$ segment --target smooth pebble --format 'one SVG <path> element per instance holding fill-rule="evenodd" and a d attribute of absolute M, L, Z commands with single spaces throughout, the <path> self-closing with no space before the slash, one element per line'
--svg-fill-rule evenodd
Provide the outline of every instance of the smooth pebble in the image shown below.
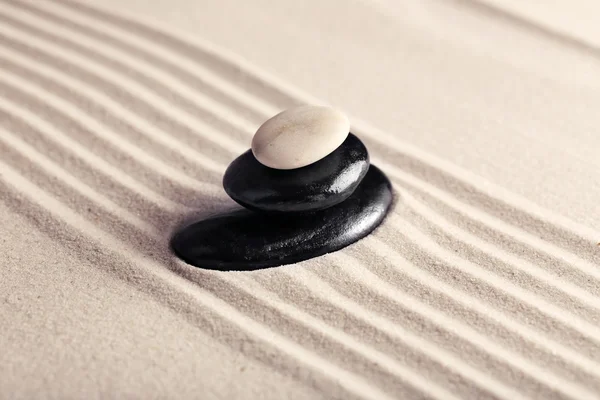
<path fill-rule="evenodd" d="M 350 127 L 348 118 L 341 112 L 331 107 L 306 105 L 289 109 L 274 116 L 261 125 L 253 137 L 251 149 L 257 160 L 267 167 L 286 170 L 304 167 L 323 158 L 332 152 L 343 143 L 349 133 Z"/>
<path fill-rule="evenodd" d="M 366 174 L 369 167 L 369 154 L 361 139 L 350 133 L 346 140 L 334 151 L 322 159 L 305 167 L 291 170 L 279 170 L 267 167 L 257 161 L 250 151 L 243 154 L 232 162 L 226 170 L 223 180 L 224 189 L 231 198 L 246 208 L 264 212 L 308 212 L 327 208 L 343 201 L 351 195 Z"/>
<path fill-rule="evenodd" d="M 343 202 L 323 210 L 303 215 L 275 215 L 258 213 L 243 209 L 223 214 L 197 222 L 188 226 L 175 235 L 171 242 L 174 252 L 186 262 L 200 268 L 220 270 L 252 270 L 299 262 L 344 248 L 366 236 L 382 222 L 392 203 L 392 194 L 390 181 L 379 169 L 371 165 L 367 174 L 353 194 Z"/>

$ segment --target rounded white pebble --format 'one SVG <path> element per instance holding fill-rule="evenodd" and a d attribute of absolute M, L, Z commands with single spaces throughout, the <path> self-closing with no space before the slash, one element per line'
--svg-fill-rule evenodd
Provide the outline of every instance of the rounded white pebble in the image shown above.
<path fill-rule="evenodd" d="M 330 107 L 309 105 L 291 108 L 276 115 L 262 124 L 255 134 L 252 141 L 252 151 L 256 159 L 264 165 L 276 169 L 288 170 L 303 167 L 322 159 L 340 146 L 348 136 L 350 128 L 349 120 L 342 112 Z"/>

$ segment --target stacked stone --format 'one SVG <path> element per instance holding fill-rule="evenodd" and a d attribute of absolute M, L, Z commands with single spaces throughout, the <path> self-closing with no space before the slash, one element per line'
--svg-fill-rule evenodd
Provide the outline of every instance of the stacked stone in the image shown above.
<path fill-rule="evenodd" d="M 368 151 L 360 139 L 350 132 L 350 125 L 346 116 L 333 108 L 318 106 L 300 106 L 283 112 L 266 121 L 254 135 L 251 148 L 232 162 L 224 174 L 223 185 L 228 196 L 247 209 L 217 216 L 194 224 L 179 232 L 172 241 L 172 246 L 177 254 L 187 262 L 200 267 L 224 270 L 246 270 L 277 266 L 301 261 L 343 248 L 367 235 L 381 223 L 392 202 L 390 182 L 380 170 L 370 164 Z"/>
<path fill-rule="evenodd" d="M 369 157 L 367 149 L 359 139 L 349 132 L 351 126 L 346 116 L 338 111 L 327 107 L 303 106 L 282 112 L 264 123 L 257 131 L 252 141 L 252 148 L 232 162 L 225 174 L 223 181 L 225 190 L 231 198 L 246 208 L 260 212 L 273 213 L 297 213 L 321 210 L 342 202 L 352 194 L 369 169 Z"/>

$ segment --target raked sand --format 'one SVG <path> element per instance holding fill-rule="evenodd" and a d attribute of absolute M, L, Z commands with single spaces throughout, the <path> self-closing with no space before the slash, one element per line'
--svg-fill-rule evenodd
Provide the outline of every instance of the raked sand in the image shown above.
<path fill-rule="evenodd" d="M 582 1 L 579 8 L 564 0 L 544 9 L 510 0 L 344 1 L 275 2 L 222 0 L 154 2 L 142 1 L 17 0 L 0 2 L 0 321 L 0 398 L 280 399 L 559 398 L 593 399 L 600 394 L 600 134 L 600 42 L 591 18 L 593 3 Z M 249 273 L 220 273 L 196 269 L 179 262 L 168 249 L 168 239 L 176 227 L 194 218 L 234 206 L 221 187 L 221 176 L 229 162 L 248 147 L 259 124 L 287 107 L 306 103 L 329 103 L 349 113 L 352 129 L 368 146 L 373 161 L 393 179 L 396 201 L 392 214 L 374 234 L 345 250 L 295 265 Z"/>

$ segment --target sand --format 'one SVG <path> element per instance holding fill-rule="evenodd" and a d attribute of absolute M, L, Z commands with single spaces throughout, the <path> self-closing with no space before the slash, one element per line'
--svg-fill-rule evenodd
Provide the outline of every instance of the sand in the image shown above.
<path fill-rule="evenodd" d="M 560 0 L 548 8 L 509 0 L 396 2 L 388 1 L 177 1 L 152 3 L 140 0 L 90 2 L 21 0 L 0 2 L 0 262 L 0 398 L 282 399 L 493 398 L 599 398 L 600 388 L 600 211 L 599 160 L 600 44 L 589 1 L 578 7 Z M 294 265 L 250 273 L 219 273 L 192 268 L 175 259 L 167 247 L 169 235 L 185 221 L 233 206 L 219 184 L 228 162 L 249 147 L 253 132 L 265 119 L 294 104 L 329 103 L 349 113 L 353 131 L 366 142 L 374 161 L 393 181 L 397 201 L 392 214 L 373 235 L 340 252 Z"/>

